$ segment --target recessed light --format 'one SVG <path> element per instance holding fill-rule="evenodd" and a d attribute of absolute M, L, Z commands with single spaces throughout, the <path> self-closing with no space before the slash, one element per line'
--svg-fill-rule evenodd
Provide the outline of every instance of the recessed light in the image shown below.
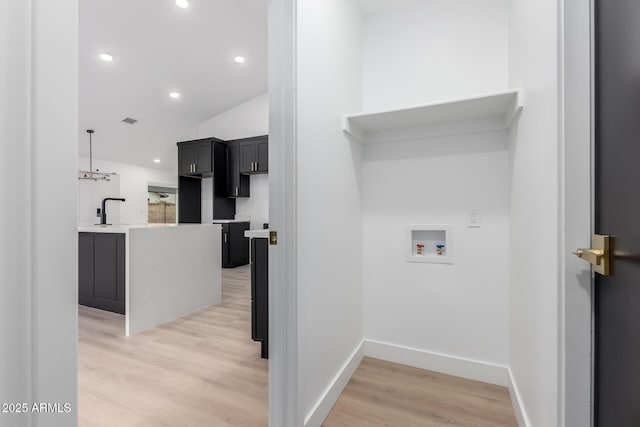
<path fill-rule="evenodd" d="M 245 57 L 241 56 L 236 56 L 234 59 L 235 62 L 238 63 L 244 63 L 246 61 Z"/>
<path fill-rule="evenodd" d="M 155 158 L 157 159 L 153 159 L 153 162 L 156 163 L 160 163 L 161 161 L 162 160 Z"/>
<path fill-rule="evenodd" d="M 175 0 L 176 7 L 177 6 L 181 8 L 185 8 L 189 7 L 189 1 L 187 0 Z"/>
<path fill-rule="evenodd" d="M 180 98 L 180 93 L 176 92 L 172 92 L 168 94 L 170 95 L 169 96 L 174 99 Z"/>
<path fill-rule="evenodd" d="M 114 57 L 110 54 L 106 53 L 101 53 L 98 57 L 104 61 L 109 62 L 113 61 Z"/>

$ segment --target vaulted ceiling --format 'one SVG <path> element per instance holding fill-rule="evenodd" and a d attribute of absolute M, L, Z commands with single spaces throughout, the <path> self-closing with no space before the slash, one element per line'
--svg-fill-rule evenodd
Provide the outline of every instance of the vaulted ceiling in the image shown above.
<path fill-rule="evenodd" d="M 85 129 L 95 129 L 93 153 L 95 157 L 154 167 L 175 168 L 176 149 L 175 142 L 197 137 L 197 125 L 206 119 L 267 91 L 267 0 L 189 0 L 189 8 L 178 8 L 173 0 L 81 0 L 80 16 L 79 155 L 88 156 L 88 139 Z M 113 55 L 113 61 L 105 62 L 98 57 L 102 53 Z M 133 125 L 122 123 L 127 116 L 139 121 Z M 245 56 L 246 62 L 240 64 L 233 61 L 236 56 Z M 177 100 L 170 97 L 169 92 L 179 92 Z M 152 159 L 161 159 L 161 164 L 154 164 Z"/>

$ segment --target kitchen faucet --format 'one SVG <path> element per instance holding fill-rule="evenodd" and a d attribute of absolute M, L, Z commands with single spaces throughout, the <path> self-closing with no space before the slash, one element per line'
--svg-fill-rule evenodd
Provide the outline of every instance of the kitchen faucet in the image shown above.
<path fill-rule="evenodd" d="M 106 198 L 102 200 L 102 208 L 100 225 L 109 225 L 107 223 L 106 206 L 106 202 L 109 201 L 118 201 L 125 202 L 125 198 Z"/>

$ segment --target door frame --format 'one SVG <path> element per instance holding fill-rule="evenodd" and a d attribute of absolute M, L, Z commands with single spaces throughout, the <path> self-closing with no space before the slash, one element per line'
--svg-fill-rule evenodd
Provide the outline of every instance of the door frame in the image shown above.
<path fill-rule="evenodd" d="M 591 277 L 584 265 L 570 254 L 572 249 L 589 245 L 592 231 L 591 199 L 592 129 L 592 2 L 559 1 L 560 68 L 558 79 L 560 87 L 560 222 L 563 230 L 558 239 L 560 250 L 559 304 L 560 320 L 559 385 L 560 404 L 559 425 L 582 426 L 591 424 L 592 398 L 591 320 L 592 316 Z M 295 69 L 296 0 L 269 0 L 269 24 L 270 156 L 270 223 L 273 229 L 280 229 L 279 245 L 270 249 L 270 306 L 270 335 L 273 339 L 269 378 L 269 418 L 272 426 L 302 426 L 299 392 L 298 330 L 296 268 L 296 184 Z M 71 99 L 66 88 L 50 83 L 59 68 L 65 70 L 58 74 L 77 81 L 77 0 L 65 0 L 63 9 L 59 1 L 55 6 L 39 1 L 31 4 L 31 15 L 38 18 L 29 24 L 31 57 L 39 67 L 30 69 L 30 110 L 24 114 L 30 124 L 31 158 L 23 165 L 28 171 L 40 165 L 41 156 L 51 154 L 56 158 L 75 150 L 78 136 L 53 121 L 62 114 L 59 107 L 60 100 Z M 77 395 L 75 379 L 77 368 L 75 344 L 61 347 L 59 340 L 39 341 L 38 336 L 48 331 L 77 330 L 75 319 L 63 313 L 63 307 L 58 307 L 57 314 L 44 315 L 40 302 L 47 298 L 46 292 L 57 279 L 49 274 L 47 286 L 41 287 L 38 281 L 45 266 L 28 264 L 34 278 L 29 293 L 32 307 L 31 342 L 33 346 L 23 360 L 30 360 L 31 379 L 25 379 L 34 397 L 44 397 L 54 391 L 71 396 Z M 59 171 L 33 177 L 34 204 L 39 203 L 39 193 L 75 192 L 75 182 Z M 43 253 L 33 244 L 49 236 L 54 228 L 42 227 L 58 218 L 48 212 L 49 218 L 44 224 L 35 217 L 24 234 L 31 236 L 31 255 L 35 256 Z M 51 153 L 38 137 L 58 142 L 68 150 Z M 56 366 L 60 372 L 61 363 L 68 374 L 63 384 L 46 366 Z M 59 251 L 48 253 L 48 264 L 72 257 Z M 77 160 L 64 158 L 62 164 L 75 164 Z M 71 28 L 62 38 L 59 28 Z M 54 52 L 70 52 L 61 59 Z M 65 212 L 75 219 L 75 213 L 66 208 Z M 24 215 L 34 215 L 28 205 Z M 76 366 L 73 373 L 68 369 L 70 363 Z M 59 206 L 55 211 L 60 214 L 64 209 Z"/>
<path fill-rule="evenodd" d="M 70 402 L 73 410 L 67 414 L 33 414 L 14 422 L 37 426 L 65 427 L 77 425 L 77 266 L 76 207 L 72 201 L 76 199 L 78 78 L 79 0 L 52 1 L 29 0 L 25 14 L 30 17 L 22 29 L 29 39 L 24 47 L 27 91 L 23 94 L 25 109 L 19 114 L 26 126 L 20 135 L 26 154 L 15 162 L 16 176 L 25 176 L 29 189 L 28 202 L 13 208 L 27 219 L 19 233 L 27 240 L 25 253 L 18 255 L 16 270 L 6 273 L 12 277 L 24 277 L 27 282 L 26 290 L 19 290 L 29 311 L 24 315 L 26 335 L 21 337 L 22 344 L 3 349 L 0 354 L 10 360 L 27 361 L 26 375 L 10 379 L 8 386 L 13 390 L 24 390 L 25 400 L 44 402 Z M 272 339 L 269 375 L 269 423 L 273 426 L 293 427 L 303 425 L 299 393 L 296 246 L 296 189 L 295 56 L 296 0 L 269 0 L 270 170 L 270 225 L 280 231 L 278 246 L 272 246 L 270 252 L 270 335 Z M 12 182 L 2 182 L 1 186 L 11 187 Z M 19 23 L 24 18 L 16 12 Z"/>
<path fill-rule="evenodd" d="M 4 260 L 9 260 L 0 271 L 0 285 L 10 305 L 4 315 L 10 317 L 10 322 L 0 322 L 0 335 L 10 344 L 0 348 L 0 358 L 9 362 L 11 372 L 0 387 L 0 400 L 9 403 L 49 403 L 70 404 L 70 412 L 27 411 L 21 415 L 0 414 L 0 425 L 6 419 L 14 426 L 36 426 L 67 427 L 77 425 L 77 362 L 78 248 L 77 225 L 78 57 L 78 0 L 47 1 L 41 0 L 26 0 L 3 8 L 12 23 L 10 31 L 0 35 L 0 51 L 0 72 L 5 72 L 9 79 L 1 88 L 0 126 L 8 125 L 10 139 L 2 149 L 7 155 L 0 163 L 8 178 L 0 182 L 2 193 L 14 203 L 2 209 L 3 221 L 11 221 L 11 227 L 0 242 L 0 251 Z"/>
<path fill-rule="evenodd" d="M 269 0 L 269 228 L 278 232 L 277 244 L 269 247 L 269 334 L 270 340 L 269 353 L 269 425 L 276 427 L 295 427 L 304 425 L 301 401 L 301 389 L 299 371 L 299 328 L 297 278 L 297 140 L 296 113 L 296 0 Z"/>
<path fill-rule="evenodd" d="M 593 422 L 593 359 L 592 354 L 593 298 L 593 277 L 589 265 L 570 253 L 578 248 L 590 247 L 593 230 L 593 177 L 594 81 L 593 77 L 594 63 L 593 52 L 594 42 L 593 20 L 594 0 L 586 1 L 565 0 L 559 3 L 559 80 L 560 202 L 560 217 L 561 231 L 559 237 L 560 256 L 559 299 L 559 362 L 558 383 L 559 404 L 558 425 L 569 427 L 590 426 Z"/>

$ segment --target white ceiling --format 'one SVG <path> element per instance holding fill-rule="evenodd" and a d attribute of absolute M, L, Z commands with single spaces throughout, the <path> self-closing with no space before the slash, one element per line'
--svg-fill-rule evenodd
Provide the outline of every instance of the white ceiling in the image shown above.
<path fill-rule="evenodd" d="M 94 158 L 102 158 L 153 167 L 175 168 L 176 141 L 197 138 L 197 126 L 206 119 L 267 91 L 267 0 L 190 0 L 190 8 L 184 9 L 176 8 L 174 0 L 82 0 L 80 12 L 79 154 L 88 156 L 88 128 L 95 129 L 93 149 Z M 97 58 L 102 51 L 114 55 L 114 61 L 108 63 Z M 140 121 L 133 125 L 120 122 L 127 116 Z M 247 57 L 244 64 L 234 63 L 233 58 L 239 55 Z M 175 100 L 168 97 L 170 91 L 180 92 L 182 98 Z M 155 157 L 163 160 L 158 166 L 151 162 Z"/>
<path fill-rule="evenodd" d="M 412 3 L 418 3 L 423 0 L 359 0 L 359 5 L 361 10 L 364 15 L 371 15 L 381 13 L 387 11 L 391 9 L 397 9 L 403 7 Z"/>

